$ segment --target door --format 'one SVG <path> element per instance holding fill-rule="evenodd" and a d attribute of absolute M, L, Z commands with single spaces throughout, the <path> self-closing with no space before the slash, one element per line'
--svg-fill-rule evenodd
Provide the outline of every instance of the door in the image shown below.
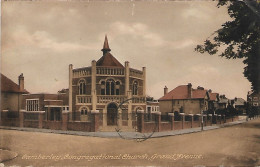
<path fill-rule="evenodd" d="M 108 105 L 107 110 L 107 125 L 114 126 L 112 125 L 117 125 L 117 106 L 113 103 L 112 103 Z"/>

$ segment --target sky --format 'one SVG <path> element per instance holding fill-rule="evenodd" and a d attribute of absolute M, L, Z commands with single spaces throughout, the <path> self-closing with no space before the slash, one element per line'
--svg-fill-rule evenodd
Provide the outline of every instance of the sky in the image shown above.
<path fill-rule="evenodd" d="M 86 67 L 91 65 L 91 60 L 98 60 L 102 55 L 101 51 L 105 35 L 107 35 L 112 55 L 118 59 L 123 65 L 125 61 L 130 61 L 130 67 L 141 70 L 145 66 L 147 70 L 147 95 L 152 96 L 157 99 L 163 96 L 163 88 L 167 86 L 169 91 L 180 85 L 191 83 L 193 88 L 200 86 L 231 98 L 238 97 L 246 98 L 247 93 L 250 89 L 250 84 L 243 74 L 244 65 L 241 60 L 227 60 L 216 55 L 202 54 L 193 51 L 197 44 L 202 44 L 205 39 L 212 37 L 213 32 L 220 28 L 222 24 L 230 19 L 226 7 L 216 8 L 216 2 L 209 1 L 87 1 L 10 1 L 2 3 L 2 19 L 1 72 L 17 83 L 19 74 L 23 73 L 25 78 L 25 88 L 31 93 L 55 93 L 64 88 L 68 88 L 68 72 L 69 64 L 73 64 L 74 68 Z"/>

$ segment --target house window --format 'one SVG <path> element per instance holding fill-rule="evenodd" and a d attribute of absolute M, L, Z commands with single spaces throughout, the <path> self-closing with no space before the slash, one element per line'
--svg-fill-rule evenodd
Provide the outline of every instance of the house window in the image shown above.
<path fill-rule="evenodd" d="M 39 111 L 39 99 L 26 99 L 26 111 Z"/>
<path fill-rule="evenodd" d="M 85 80 L 80 80 L 78 84 L 79 86 L 79 95 L 87 94 L 86 93 L 86 85 Z"/>
<path fill-rule="evenodd" d="M 88 113 L 86 108 L 85 107 L 81 109 L 81 115 L 87 115 L 87 113 Z"/>
<path fill-rule="evenodd" d="M 132 89 L 132 93 L 133 95 L 137 95 L 138 93 L 138 83 L 139 82 L 135 81 L 133 83 Z"/>

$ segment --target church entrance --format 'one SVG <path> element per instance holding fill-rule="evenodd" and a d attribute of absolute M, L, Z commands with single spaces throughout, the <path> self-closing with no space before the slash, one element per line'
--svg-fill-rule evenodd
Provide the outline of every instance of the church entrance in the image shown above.
<path fill-rule="evenodd" d="M 114 126 L 112 125 L 117 125 L 117 114 L 118 110 L 116 104 L 112 103 L 110 103 L 107 107 L 107 125 Z"/>

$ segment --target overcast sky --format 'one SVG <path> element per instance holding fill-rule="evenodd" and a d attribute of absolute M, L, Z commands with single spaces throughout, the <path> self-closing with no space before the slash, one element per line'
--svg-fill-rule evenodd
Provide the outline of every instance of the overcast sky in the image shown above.
<path fill-rule="evenodd" d="M 241 60 L 227 60 L 218 56 L 198 53 L 194 51 L 195 45 L 200 44 L 216 30 L 221 27 L 221 24 L 230 19 L 226 7 L 216 8 L 216 2 L 208 1 L 189 1 L 183 2 L 177 1 L 165 2 L 161 1 L 149 2 L 134 1 L 130 2 L 107 2 L 103 1 L 95 2 L 90 1 L 76 2 L 50 2 L 46 1 L 36 2 L 19 2 L 2 2 L 2 43 L 1 66 L 2 73 L 17 83 L 18 74 L 23 73 L 25 78 L 25 88 L 32 93 L 46 92 L 54 93 L 63 88 L 68 88 L 68 65 L 72 63 L 75 68 L 90 66 L 92 60 L 98 60 L 102 55 L 101 49 L 103 45 L 105 34 L 107 34 L 112 55 L 122 63 L 129 60 L 131 68 L 141 69 L 144 65 L 147 69 L 147 94 L 159 99 L 163 94 L 165 84 L 170 90 L 180 85 L 192 83 L 193 87 L 201 86 L 207 89 L 211 89 L 230 98 L 239 97 L 246 98 L 247 91 L 250 90 L 250 84 L 243 75 L 244 65 Z"/>

